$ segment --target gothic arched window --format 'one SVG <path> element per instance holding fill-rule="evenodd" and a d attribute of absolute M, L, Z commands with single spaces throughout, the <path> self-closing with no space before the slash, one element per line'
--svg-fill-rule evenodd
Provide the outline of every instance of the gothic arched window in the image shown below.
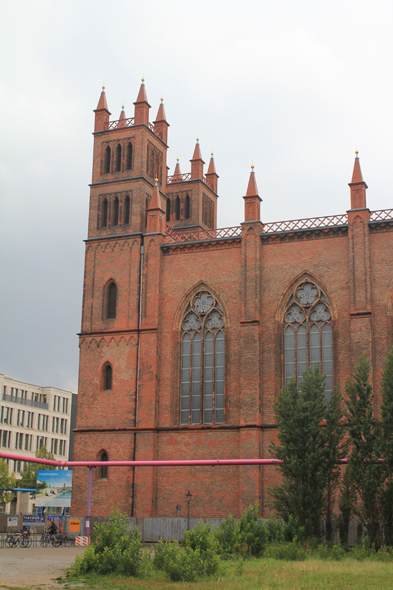
<path fill-rule="evenodd" d="M 178 195 L 176 198 L 175 204 L 176 202 L 176 220 L 180 220 L 180 198 Z"/>
<path fill-rule="evenodd" d="M 124 212 L 123 223 L 125 224 L 129 224 L 130 222 L 130 198 L 128 195 L 125 197 L 124 204 Z"/>
<path fill-rule="evenodd" d="M 115 197 L 113 204 L 112 224 L 113 226 L 117 226 L 119 222 L 119 201 L 118 197 Z"/>
<path fill-rule="evenodd" d="M 120 144 L 117 145 L 116 154 L 116 170 L 117 172 L 121 171 L 122 150 L 122 149 Z"/>
<path fill-rule="evenodd" d="M 110 173 L 111 157 L 111 150 L 110 146 L 107 146 L 105 150 L 104 165 L 104 173 Z"/>
<path fill-rule="evenodd" d="M 166 221 L 170 221 L 171 211 L 171 205 L 169 197 L 166 202 Z"/>
<path fill-rule="evenodd" d="M 103 371 L 103 389 L 106 390 L 111 390 L 112 388 L 112 369 L 111 365 L 108 363 L 104 366 Z"/>
<path fill-rule="evenodd" d="M 112 281 L 109 285 L 107 291 L 107 302 L 106 319 L 112 319 L 116 318 L 117 291 L 116 284 Z"/>
<path fill-rule="evenodd" d="M 108 202 L 107 198 L 104 198 L 102 202 L 102 214 L 101 218 L 102 224 L 101 222 L 101 227 L 106 227 L 108 223 Z"/>
<path fill-rule="evenodd" d="M 190 217 L 190 196 L 188 195 L 186 196 L 185 205 L 185 219 L 189 219 Z"/>
<path fill-rule="evenodd" d="M 325 395 L 329 400 L 333 389 L 333 384 L 332 315 L 328 301 L 322 290 L 315 284 L 307 279 L 294 288 L 287 303 L 284 315 L 284 342 L 285 386 L 294 374 L 298 385 L 303 379 L 303 374 L 309 366 L 313 368 L 318 362 L 321 372 L 326 374 L 325 383 Z"/>
<path fill-rule="evenodd" d="M 102 479 L 107 479 L 108 475 L 108 466 L 104 464 L 99 468 L 99 478 Z M 100 461 L 104 463 L 109 461 L 108 456 L 106 452 L 105 451 L 101 453 Z"/>
<path fill-rule="evenodd" d="M 131 170 L 132 168 L 132 144 L 130 143 L 128 143 L 127 148 L 127 170 Z"/>
<path fill-rule="evenodd" d="M 180 403 L 180 424 L 219 424 L 224 422 L 224 379 L 225 325 L 223 310 L 213 295 L 205 290 L 200 290 L 192 298 L 184 314 L 181 327 L 181 380 Z"/>

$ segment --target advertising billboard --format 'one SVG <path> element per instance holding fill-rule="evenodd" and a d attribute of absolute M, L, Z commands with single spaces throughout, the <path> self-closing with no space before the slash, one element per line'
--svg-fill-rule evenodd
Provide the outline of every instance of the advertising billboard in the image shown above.
<path fill-rule="evenodd" d="M 38 470 L 37 475 L 37 483 L 36 487 L 37 491 L 35 501 L 35 506 L 58 507 L 71 507 L 72 477 L 72 470 Z"/>

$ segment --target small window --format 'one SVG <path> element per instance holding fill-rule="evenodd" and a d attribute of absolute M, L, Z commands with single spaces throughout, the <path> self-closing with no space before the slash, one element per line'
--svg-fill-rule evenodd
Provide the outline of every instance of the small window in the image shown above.
<path fill-rule="evenodd" d="M 100 467 L 100 471 L 99 475 L 100 479 L 107 479 L 108 477 L 108 466 L 103 464 L 101 468 Z M 108 456 L 106 452 L 103 452 L 101 456 L 101 457 L 100 461 L 104 463 L 107 462 L 108 462 Z"/>
<path fill-rule="evenodd" d="M 104 390 L 111 390 L 112 388 L 112 368 L 110 364 L 106 364 L 103 371 L 103 378 Z"/>
<path fill-rule="evenodd" d="M 123 223 L 126 225 L 130 223 L 130 197 L 127 195 L 124 201 L 124 210 Z"/>
<path fill-rule="evenodd" d="M 112 225 L 115 226 L 117 226 L 119 222 L 119 200 L 117 197 L 114 199 L 113 206 Z"/>
<path fill-rule="evenodd" d="M 122 149 L 120 144 L 117 145 L 116 154 L 116 171 L 119 172 L 121 171 L 122 150 Z"/>
<path fill-rule="evenodd" d="M 176 220 L 180 220 L 180 198 L 178 195 L 176 198 Z"/>
<path fill-rule="evenodd" d="M 170 221 L 171 207 L 170 199 L 168 198 L 166 202 L 166 221 Z"/>
<path fill-rule="evenodd" d="M 185 207 L 185 219 L 189 219 L 190 217 L 190 196 L 188 195 L 186 196 Z"/>
<path fill-rule="evenodd" d="M 102 202 L 101 218 L 102 222 L 101 223 L 101 227 L 107 227 L 108 221 L 108 202 L 107 198 L 104 198 Z"/>
<path fill-rule="evenodd" d="M 127 148 L 127 170 L 131 170 L 132 168 L 132 144 L 130 143 L 128 143 Z"/>
<path fill-rule="evenodd" d="M 112 281 L 109 285 L 107 293 L 107 308 L 106 319 L 112 319 L 116 318 L 117 291 L 117 289 L 116 284 Z"/>

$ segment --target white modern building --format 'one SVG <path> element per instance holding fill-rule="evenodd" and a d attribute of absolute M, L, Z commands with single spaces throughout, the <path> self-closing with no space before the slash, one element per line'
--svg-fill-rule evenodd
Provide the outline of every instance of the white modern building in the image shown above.
<path fill-rule="evenodd" d="M 53 454 L 56 460 L 68 460 L 72 458 L 73 444 L 73 435 L 72 430 L 76 418 L 77 394 L 73 392 L 50 387 L 41 387 L 19 381 L 0 373 L 0 450 L 8 453 L 34 457 L 37 450 L 44 446 Z M 13 512 L 34 513 L 34 501 L 30 499 L 30 494 L 19 492 L 15 496 L 13 502 L 5 507 L 6 512 Z M 14 471 L 18 480 L 24 466 L 24 461 L 8 459 L 9 472 Z"/>

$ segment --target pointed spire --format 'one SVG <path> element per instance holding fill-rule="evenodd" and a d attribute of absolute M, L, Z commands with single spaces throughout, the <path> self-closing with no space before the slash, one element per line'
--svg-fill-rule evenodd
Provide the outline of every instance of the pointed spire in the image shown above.
<path fill-rule="evenodd" d="M 174 172 L 174 176 L 175 178 L 180 180 L 181 175 L 181 171 L 179 162 L 179 158 L 177 158 L 177 160 Z"/>
<path fill-rule="evenodd" d="M 159 189 L 158 184 L 158 180 L 156 177 L 155 184 L 149 206 L 147 209 L 147 233 L 164 233 L 165 227 L 165 216 Z"/>
<path fill-rule="evenodd" d="M 366 209 L 366 190 L 368 187 L 366 183 L 364 182 L 360 166 L 359 153 L 357 149 L 355 152 L 355 159 L 351 183 L 349 183 L 350 190 L 351 206 L 351 210 L 356 209 Z"/>
<path fill-rule="evenodd" d="M 144 82 L 144 78 L 142 78 L 141 83 L 140 89 L 138 95 L 136 102 L 138 103 L 141 102 L 148 102 L 147 97 L 146 90 Z"/>
<path fill-rule="evenodd" d="M 254 170 L 254 165 L 251 166 L 251 171 L 247 190 L 246 195 L 246 197 L 257 196 L 259 196 L 256 182 L 256 178 Z"/>
<path fill-rule="evenodd" d="M 155 122 L 164 121 L 166 121 L 166 117 L 163 100 L 165 99 L 161 98 L 161 102 L 157 113 L 156 120 Z"/>
<path fill-rule="evenodd" d="M 135 125 L 142 124 L 149 125 L 149 112 L 150 106 L 147 99 L 146 91 L 144 82 L 144 78 L 142 78 L 142 82 L 136 102 L 134 102 L 135 107 L 134 120 Z"/>
<path fill-rule="evenodd" d="M 196 141 L 197 142 L 195 147 L 193 156 L 192 160 L 202 160 L 201 152 L 199 142 L 199 138 L 197 138 Z"/>
<path fill-rule="evenodd" d="M 191 178 L 198 178 L 203 179 L 204 174 L 203 173 L 203 168 L 204 162 L 202 158 L 201 153 L 199 142 L 199 138 L 195 141 L 197 142 L 194 151 L 193 158 L 189 161 L 191 161 Z"/>
<path fill-rule="evenodd" d="M 251 165 L 251 171 L 247 191 L 245 197 L 243 197 L 245 202 L 245 222 L 251 222 L 260 221 L 260 203 L 262 200 L 259 196 L 256 182 L 256 178 L 254 170 L 254 165 Z"/>
<path fill-rule="evenodd" d="M 108 110 L 107 100 L 106 99 L 105 87 L 103 84 L 102 89 L 102 91 L 100 97 L 96 110 Z"/>
<path fill-rule="evenodd" d="M 109 122 L 109 118 L 111 114 L 108 109 L 107 101 L 106 100 L 105 87 L 103 84 L 102 90 L 98 104 L 96 109 L 94 110 L 95 114 L 95 125 L 94 130 L 95 132 L 107 130 L 106 129 Z"/>
<path fill-rule="evenodd" d="M 215 164 L 214 159 L 214 155 L 212 151 L 211 156 L 211 158 L 209 164 L 208 170 L 206 174 L 206 182 L 211 189 L 216 193 L 217 193 L 218 176 L 216 172 Z"/>
<path fill-rule="evenodd" d="M 209 164 L 207 175 L 210 174 L 216 174 L 215 164 L 214 159 L 214 155 L 212 151 L 211 156 L 211 158 Z"/>
<path fill-rule="evenodd" d="M 355 159 L 352 178 L 351 182 L 353 183 L 364 182 L 363 179 L 361 170 L 360 166 L 359 153 L 357 149 L 355 152 Z"/>
<path fill-rule="evenodd" d="M 165 144 L 167 143 L 168 129 L 169 125 L 166 120 L 166 116 L 163 102 L 164 98 L 161 98 L 161 102 L 158 110 L 156 119 L 154 122 L 154 130 L 156 134 L 160 137 Z"/>
<path fill-rule="evenodd" d="M 152 195 L 148 209 L 149 210 L 154 210 L 158 209 L 163 210 L 162 205 L 161 198 L 158 185 L 158 180 L 156 177 L 155 182 L 155 186 L 154 186 Z"/>
<path fill-rule="evenodd" d="M 119 121 L 117 126 L 118 128 L 127 126 L 126 125 L 126 121 L 125 123 L 126 117 L 126 116 L 124 108 L 125 108 L 123 104 L 122 106 L 122 109 L 119 117 Z"/>

